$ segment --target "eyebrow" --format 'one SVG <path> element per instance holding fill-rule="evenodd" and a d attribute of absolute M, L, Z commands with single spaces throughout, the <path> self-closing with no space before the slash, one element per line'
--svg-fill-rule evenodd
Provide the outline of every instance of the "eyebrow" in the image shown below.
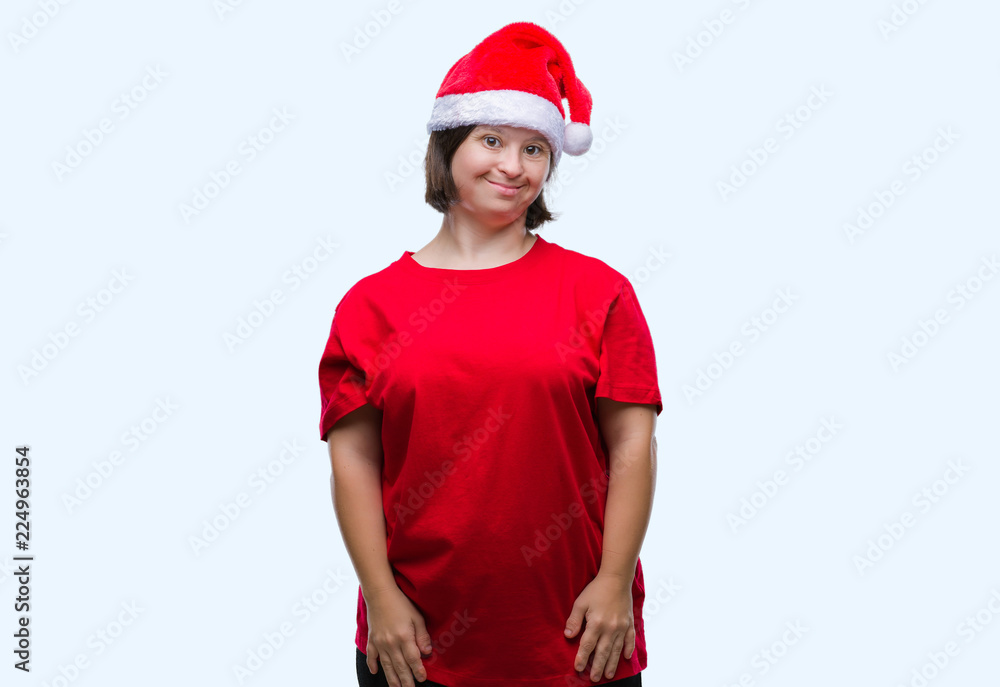
<path fill-rule="evenodd" d="M 483 131 L 491 131 L 503 135 L 504 131 L 494 126 L 485 126 Z M 538 141 L 547 145 L 547 141 L 544 137 L 540 136 L 535 136 L 527 140 L 532 141 Z"/>

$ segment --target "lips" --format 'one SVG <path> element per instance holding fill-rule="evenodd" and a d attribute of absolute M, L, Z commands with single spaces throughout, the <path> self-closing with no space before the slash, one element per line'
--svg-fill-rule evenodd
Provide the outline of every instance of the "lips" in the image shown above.
<path fill-rule="evenodd" d="M 501 189 L 510 192 L 517 190 L 520 187 L 516 186 L 512 186 L 489 180 L 486 181 Z"/>

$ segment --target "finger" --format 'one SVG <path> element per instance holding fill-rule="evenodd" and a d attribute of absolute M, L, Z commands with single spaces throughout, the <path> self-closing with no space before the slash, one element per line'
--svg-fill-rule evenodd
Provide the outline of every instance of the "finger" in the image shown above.
<path fill-rule="evenodd" d="M 590 656 L 597 644 L 598 638 L 595 631 L 588 626 L 581 637 L 580 644 L 575 660 L 574 665 L 576 671 L 583 671 L 585 668 Z"/>
<path fill-rule="evenodd" d="M 425 626 L 421 623 L 416 626 L 416 644 L 422 654 L 430 654 L 433 648 L 430 635 Z"/>
<path fill-rule="evenodd" d="M 564 635 L 569 638 L 575 636 L 579 631 L 582 625 L 586 610 L 586 607 L 575 604 L 570 615 L 567 620 L 564 631 Z"/>
<path fill-rule="evenodd" d="M 619 659 L 624 642 L 624 637 L 622 636 L 617 637 L 612 645 L 605 669 L 605 676 L 608 678 L 612 678 L 616 671 L 619 661 Z"/>
<path fill-rule="evenodd" d="M 382 665 L 386 680 L 389 687 L 401 687 L 400 679 L 397 675 L 391 660 L 388 656 L 388 654 L 384 654 L 382 660 Z"/>
<path fill-rule="evenodd" d="M 415 642 L 408 642 L 405 647 L 404 653 L 406 662 L 413 675 L 419 681 L 423 681 L 427 679 L 426 673 L 421 658 L 420 650 Z"/>
<path fill-rule="evenodd" d="M 604 669 L 610 652 L 613 641 L 613 635 L 605 633 L 599 637 L 590 674 L 591 678 L 595 682 L 599 680 Z"/>
<path fill-rule="evenodd" d="M 414 680 L 412 674 L 402 650 L 398 647 L 394 647 L 392 653 L 393 661 L 392 659 L 393 667 L 400 681 L 400 687 L 414 687 Z"/>

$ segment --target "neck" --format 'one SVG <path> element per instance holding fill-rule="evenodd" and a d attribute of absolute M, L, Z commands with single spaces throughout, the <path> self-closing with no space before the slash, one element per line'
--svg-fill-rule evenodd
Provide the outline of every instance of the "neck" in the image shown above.
<path fill-rule="evenodd" d="M 454 210 L 445 215 L 438 233 L 428 245 L 429 249 L 444 260 L 472 264 L 509 261 L 525 254 L 538 238 L 525 228 L 525 215 L 519 216 L 515 221 L 505 225 L 487 225 Z"/>
<path fill-rule="evenodd" d="M 525 228 L 523 215 L 516 221 L 503 226 L 489 226 L 479 223 L 473 224 L 463 221 L 463 217 L 453 212 L 446 215 L 437 234 L 421 251 L 426 258 L 443 266 L 473 269 L 484 269 L 516 260 L 529 251 L 539 238 Z"/>

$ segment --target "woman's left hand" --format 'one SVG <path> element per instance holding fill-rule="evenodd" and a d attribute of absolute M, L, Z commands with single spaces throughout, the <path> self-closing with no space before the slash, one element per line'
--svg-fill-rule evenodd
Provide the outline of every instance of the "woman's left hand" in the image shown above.
<path fill-rule="evenodd" d="M 617 576 L 599 573 L 577 597 L 563 633 L 568 638 L 575 637 L 586 619 L 586 628 L 582 636 L 574 667 L 578 672 L 584 670 L 590 656 L 594 652 L 593 664 L 590 677 L 593 682 L 600 681 L 602 670 L 608 678 L 613 678 L 623 647 L 625 659 L 630 659 L 635 646 L 635 633 L 631 590 L 632 580 Z"/>

